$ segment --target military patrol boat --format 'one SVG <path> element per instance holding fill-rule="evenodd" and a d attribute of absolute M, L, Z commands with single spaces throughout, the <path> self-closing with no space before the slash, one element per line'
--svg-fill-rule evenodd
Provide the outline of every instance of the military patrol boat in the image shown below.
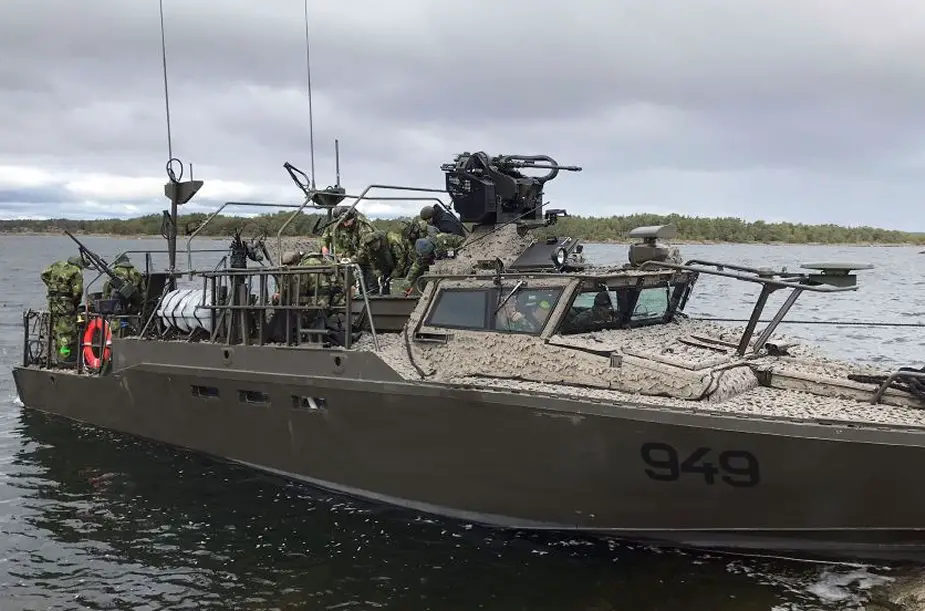
<path fill-rule="evenodd" d="M 368 296 L 356 264 L 348 260 L 301 267 L 258 264 L 260 247 L 236 239 L 231 266 L 189 272 L 193 286 L 179 287 L 177 273 L 149 272 L 139 331 L 82 347 L 109 366 L 92 366 L 92 358 L 69 370 L 55 365 L 47 312 L 26 311 L 23 363 L 12 371 L 19 394 L 26 407 L 240 463 L 335 491 L 482 524 L 523 529 L 573 530 L 678 546 L 849 559 L 925 559 L 925 489 L 919 486 L 918 470 L 925 467 L 925 373 L 909 368 L 887 372 L 822 357 L 815 349 L 777 336 L 778 326 L 803 292 L 843 293 L 857 290 L 855 271 L 869 265 L 807 264 L 799 274 L 679 257 L 672 226 L 637 228 L 624 265 L 591 266 L 578 240 L 548 235 L 564 210 L 544 210 L 543 186 L 565 168 L 550 158 L 463 153 L 443 167 L 446 189 L 411 191 L 449 193 L 450 207 L 470 229 L 465 243 L 418 279 L 419 297 Z M 749 322 L 739 329 L 692 319 L 683 313 L 696 285 L 716 276 L 761 287 Z M 361 287 L 328 306 L 296 290 L 277 303 L 271 297 L 278 283 L 325 276 Z M 374 186 L 355 197 L 342 191 L 315 191 L 302 184 L 307 200 L 293 212 L 362 202 Z M 165 216 L 173 266 L 176 210 L 202 183 L 173 180 L 166 186 L 175 206 Z M 120 317 L 114 304 L 95 299 L 87 310 L 87 323 L 108 328 Z M 757 326 L 771 293 L 790 293 L 766 327 Z M 527 176 L 529 167 L 549 170 L 545 176 Z"/>

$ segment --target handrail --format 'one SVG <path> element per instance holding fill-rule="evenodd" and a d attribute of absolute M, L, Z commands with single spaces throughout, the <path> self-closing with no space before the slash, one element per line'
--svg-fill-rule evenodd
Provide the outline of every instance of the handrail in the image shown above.
<path fill-rule="evenodd" d="M 391 197 L 387 196 L 367 197 L 367 193 L 374 188 L 420 192 L 441 193 L 446 193 L 446 189 L 438 189 L 380 184 L 371 184 L 364 189 L 359 196 L 346 194 L 336 194 L 343 199 L 354 199 L 354 201 L 346 212 L 338 218 L 334 225 L 334 231 L 336 236 L 336 231 L 349 212 L 354 210 L 360 201 L 435 201 L 445 206 L 444 202 L 436 197 Z M 325 191 L 312 190 L 311 194 L 307 194 L 305 200 L 300 207 L 286 219 L 277 232 L 277 250 L 281 265 L 282 251 L 282 233 L 296 216 L 312 203 L 312 208 L 321 209 L 327 208 L 318 204 L 313 200 L 314 194 L 324 194 Z"/>
<path fill-rule="evenodd" d="M 761 284 L 762 288 L 738 343 L 736 353 L 743 357 L 750 346 L 753 352 L 759 351 L 778 327 L 801 294 L 805 291 L 831 293 L 857 290 L 857 285 L 839 286 L 825 284 L 807 274 L 778 272 L 716 262 L 692 259 L 682 265 L 665 261 L 647 261 L 641 264 L 641 268 L 660 267 L 731 278 L 743 281 Z M 791 293 L 777 311 L 768 325 L 762 330 L 753 346 L 752 341 L 758 321 L 772 292 L 782 288 L 792 289 Z M 728 268 L 748 273 L 727 272 L 723 269 Z M 717 268 L 711 270 L 707 266 Z"/>
<path fill-rule="evenodd" d="M 129 249 L 121 252 L 114 257 L 113 262 L 124 255 L 135 254 L 143 254 L 147 255 L 156 253 L 165 254 L 169 254 L 169 250 L 165 249 Z M 86 295 L 90 293 L 90 287 L 96 283 L 104 274 L 103 272 L 97 272 L 97 275 L 86 284 L 85 291 Z M 196 249 L 190 252 L 198 253 L 215 252 L 226 252 L 228 248 L 214 248 L 212 249 Z M 193 273 L 192 269 L 180 273 Z M 191 258 L 189 261 L 191 267 Z"/>
<path fill-rule="evenodd" d="M 200 276 L 204 278 L 242 277 L 263 276 L 273 277 L 282 276 L 294 276 L 309 273 L 317 276 L 324 273 L 337 273 L 344 270 L 349 269 L 355 273 L 360 285 L 365 312 L 364 316 L 368 322 L 374 345 L 377 352 L 381 349 L 368 297 L 368 293 L 360 267 L 357 263 L 349 263 L 334 262 L 302 266 L 289 266 L 254 268 L 231 268 L 199 272 Z M 267 304 L 240 306 L 232 306 L 217 304 L 205 305 L 205 293 L 203 293 L 203 303 L 198 307 L 217 310 L 227 309 L 231 310 L 244 308 L 256 310 L 261 309 L 298 309 L 285 306 L 275 306 Z M 339 306 L 335 308 L 346 307 L 346 312 L 349 317 L 353 313 L 349 307 L 351 300 L 347 299 L 347 306 Z"/>
<path fill-rule="evenodd" d="M 188 267 L 192 268 L 191 242 L 219 213 L 227 207 L 251 207 L 274 208 L 293 208 L 298 206 L 294 204 L 268 203 L 262 202 L 239 202 L 234 201 L 223 203 L 219 208 L 209 215 L 189 236 L 187 242 Z M 190 279 L 192 279 L 192 273 L 190 273 Z"/>
<path fill-rule="evenodd" d="M 820 284 L 810 284 L 775 278 L 775 276 L 792 279 L 806 280 L 810 279 L 808 275 L 796 273 L 792 274 L 783 274 L 769 271 L 767 275 L 757 275 L 764 274 L 763 270 L 757 270 L 749 268 L 714 262 L 696 260 L 692 260 L 684 264 L 677 264 L 664 261 L 648 261 L 641 263 L 640 268 L 659 266 L 674 269 L 732 278 L 744 281 L 774 286 L 780 288 L 789 288 L 820 292 L 833 292 L 856 291 L 858 286 L 836 286 Z M 728 267 L 728 268 L 754 272 L 756 275 L 748 275 L 722 271 L 722 269 L 708 269 L 697 267 L 691 264 L 708 265 L 720 268 Z"/>

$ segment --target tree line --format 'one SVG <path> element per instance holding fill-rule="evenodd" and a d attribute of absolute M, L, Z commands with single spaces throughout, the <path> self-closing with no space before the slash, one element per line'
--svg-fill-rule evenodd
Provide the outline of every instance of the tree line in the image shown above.
<path fill-rule="evenodd" d="M 639 226 L 673 224 L 679 229 L 676 241 L 742 243 L 811 243 L 834 244 L 854 243 L 887 244 L 925 244 L 925 233 L 890 230 L 866 226 L 848 227 L 831 224 L 811 225 L 796 223 L 769 223 L 762 221 L 748 221 L 732 217 L 713 218 L 676 215 L 635 214 L 626 216 L 596 217 L 561 217 L 556 225 L 539 230 L 540 234 L 568 235 L 589 242 L 625 242 L 629 231 Z M 120 236 L 162 235 L 162 216 L 154 214 L 130 219 L 105 219 L 83 220 L 61 219 L 33 220 L 0 220 L 0 233 L 61 233 L 64 229 L 76 234 L 100 234 Z M 235 230 L 243 228 L 245 236 L 264 231 L 274 236 L 291 213 L 285 211 L 274 214 L 248 217 L 217 215 L 197 234 L 206 237 L 229 237 Z M 324 216 L 319 214 L 299 214 L 287 227 L 284 235 L 311 235 L 324 224 Z M 208 217 L 203 212 L 179 216 L 179 235 L 189 235 Z M 375 227 L 388 231 L 398 230 L 407 217 L 391 219 L 370 219 Z"/>

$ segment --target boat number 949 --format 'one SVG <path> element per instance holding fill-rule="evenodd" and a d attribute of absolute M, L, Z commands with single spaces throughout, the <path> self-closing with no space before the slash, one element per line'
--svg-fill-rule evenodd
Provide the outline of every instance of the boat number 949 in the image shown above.
<path fill-rule="evenodd" d="M 645 469 L 646 474 L 653 480 L 670 482 L 679 481 L 681 477 L 702 477 L 707 485 L 713 485 L 719 480 L 728 485 L 735 487 L 753 487 L 760 482 L 759 463 L 756 457 L 748 451 L 738 450 L 715 451 L 707 447 L 699 447 L 686 457 L 682 456 L 676 448 L 666 443 L 651 442 L 641 445 L 641 457 L 649 468 Z"/>

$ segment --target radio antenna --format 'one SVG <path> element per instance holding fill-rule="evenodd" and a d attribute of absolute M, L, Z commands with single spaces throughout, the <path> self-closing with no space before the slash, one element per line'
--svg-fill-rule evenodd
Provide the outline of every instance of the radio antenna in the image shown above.
<path fill-rule="evenodd" d="M 164 91 L 166 115 L 167 140 L 168 148 L 168 159 L 173 160 L 172 147 L 171 124 L 169 102 L 166 50 L 163 0 L 159 0 L 160 22 L 160 28 L 162 47 L 162 59 L 164 86 Z"/>
<path fill-rule="evenodd" d="M 339 187 L 341 183 L 340 182 L 340 170 L 339 147 L 339 142 L 336 138 L 334 142 L 335 146 L 335 162 L 336 180 L 336 184 L 335 186 Z"/>
<path fill-rule="evenodd" d="M 304 13 L 306 56 L 307 82 L 308 98 L 309 124 L 310 152 L 311 189 L 315 189 L 315 170 L 314 149 L 313 126 L 312 97 L 311 74 L 310 51 L 308 9 L 308 0 L 304 0 Z"/>

